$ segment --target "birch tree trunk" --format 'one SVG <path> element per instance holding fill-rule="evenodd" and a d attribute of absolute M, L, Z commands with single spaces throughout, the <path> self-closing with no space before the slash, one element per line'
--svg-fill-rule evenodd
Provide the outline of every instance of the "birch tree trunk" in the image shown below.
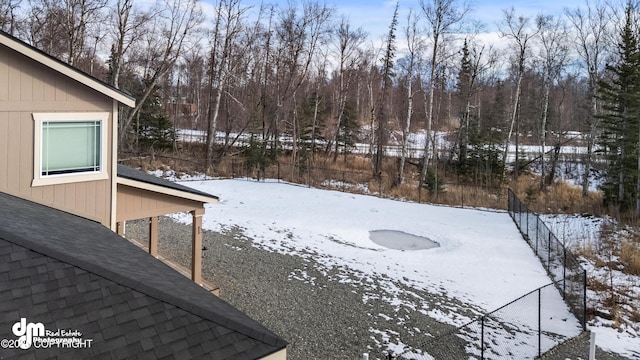
<path fill-rule="evenodd" d="M 590 172 L 592 163 L 594 143 L 597 136 L 599 107 L 596 93 L 600 70 L 603 66 L 602 62 L 610 45 L 607 40 L 611 20 L 607 13 L 606 4 L 597 1 L 593 3 L 587 3 L 585 8 L 565 9 L 567 18 L 573 27 L 576 35 L 575 48 L 580 56 L 589 78 L 589 88 L 588 92 L 590 113 L 586 120 L 588 131 L 586 141 L 587 149 L 582 180 L 582 196 L 587 197 L 590 183 Z"/>
<path fill-rule="evenodd" d="M 538 29 L 530 29 L 530 19 L 523 16 L 516 16 L 514 8 L 503 12 L 504 18 L 500 30 L 501 36 L 513 41 L 516 46 L 517 76 L 515 93 L 511 118 L 502 159 L 506 171 L 507 158 L 514 128 L 518 121 L 521 94 L 522 82 L 526 64 L 528 47 L 530 42 L 538 33 Z M 516 161 L 514 165 L 514 179 L 518 177 L 518 138 L 519 134 L 516 134 Z"/>
<path fill-rule="evenodd" d="M 464 3 L 459 6 L 455 0 L 420 0 L 420 6 L 427 20 L 429 35 L 432 41 L 429 75 L 429 89 L 425 104 L 427 117 L 426 134 L 422 168 L 420 176 L 419 187 L 423 187 L 426 176 L 430 157 L 433 116 L 436 68 L 439 62 L 439 53 L 441 49 L 441 42 L 446 34 L 450 34 L 456 31 L 455 27 L 462 21 L 471 10 L 468 4 Z"/>

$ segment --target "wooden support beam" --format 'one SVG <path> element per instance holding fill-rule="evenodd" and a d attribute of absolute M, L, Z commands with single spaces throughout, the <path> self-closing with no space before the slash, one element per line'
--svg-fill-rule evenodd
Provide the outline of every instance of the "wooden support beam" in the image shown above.
<path fill-rule="evenodd" d="M 118 235 L 123 236 L 125 235 L 125 221 L 121 221 L 123 222 L 117 222 L 116 225 L 116 231 Z"/>
<path fill-rule="evenodd" d="M 158 257 L 158 216 L 154 216 L 150 218 L 149 229 L 149 240 L 148 249 L 150 254 L 155 257 Z"/>
<path fill-rule="evenodd" d="M 202 217 L 204 213 L 204 208 L 191 211 L 192 217 L 192 279 L 195 282 L 202 285 L 202 241 L 203 237 L 202 224 Z"/>

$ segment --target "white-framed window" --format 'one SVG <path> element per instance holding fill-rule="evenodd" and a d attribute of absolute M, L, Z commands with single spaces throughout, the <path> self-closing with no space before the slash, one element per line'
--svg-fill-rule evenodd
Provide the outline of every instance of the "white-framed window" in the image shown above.
<path fill-rule="evenodd" d="M 109 114 L 105 112 L 98 112 L 92 113 L 85 112 L 81 113 L 34 113 L 34 175 L 32 185 L 38 186 L 107 179 L 108 173 L 106 168 L 108 147 L 107 146 L 107 121 Z"/>

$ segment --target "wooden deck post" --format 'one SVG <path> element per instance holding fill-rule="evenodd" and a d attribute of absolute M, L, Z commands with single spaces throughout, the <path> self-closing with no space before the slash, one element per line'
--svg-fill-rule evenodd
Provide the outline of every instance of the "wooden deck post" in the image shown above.
<path fill-rule="evenodd" d="M 150 218 L 149 229 L 149 242 L 148 247 L 149 253 L 153 256 L 157 258 L 158 246 L 158 216 L 154 216 Z"/>
<path fill-rule="evenodd" d="M 202 284 L 202 240 L 203 236 L 202 229 L 202 217 L 204 213 L 204 208 L 202 208 L 191 211 L 192 217 L 192 270 L 192 280 L 198 284 Z"/>
<path fill-rule="evenodd" d="M 125 235 L 125 221 L 121 221 L 123 222 L 117 222 L 116 225 L 116 231 L 118 235 L 123 236 Z"/>

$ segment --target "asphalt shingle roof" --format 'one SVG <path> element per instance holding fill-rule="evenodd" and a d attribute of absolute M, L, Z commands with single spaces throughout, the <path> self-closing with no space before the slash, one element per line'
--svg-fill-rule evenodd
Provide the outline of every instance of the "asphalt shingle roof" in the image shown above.
<path fill-rule="evenodd" d="M 209 197 L 218 200 L 218 197 L 174 182 L 158 177 L 145 173 L 141 171 L 124 165 L 118 164 L 117 169 L 117 175 L 120 177 L 145 183 L 151 184 L 198 195 Z"/>
<path fill-rule="evenodd" d="M 92 339 L 91 348 L 80 349 L 51 347 L 47 349 L 0 349 L 0 358 L 13 357 L 28 359 L 51 358 L 170 358 L 255 359 L 268 355 L 285 347 L 285 341 L 229 304 L 213 295 L 123 238 L 97 223 L 57 210 L 0 192 L 0 339 L 17 339 L 12 332 L 12 325 L 23 318 L 32 323 L 42 323 L 47 330 L 67 329 L 81 331 L 83 339 Z"/>

